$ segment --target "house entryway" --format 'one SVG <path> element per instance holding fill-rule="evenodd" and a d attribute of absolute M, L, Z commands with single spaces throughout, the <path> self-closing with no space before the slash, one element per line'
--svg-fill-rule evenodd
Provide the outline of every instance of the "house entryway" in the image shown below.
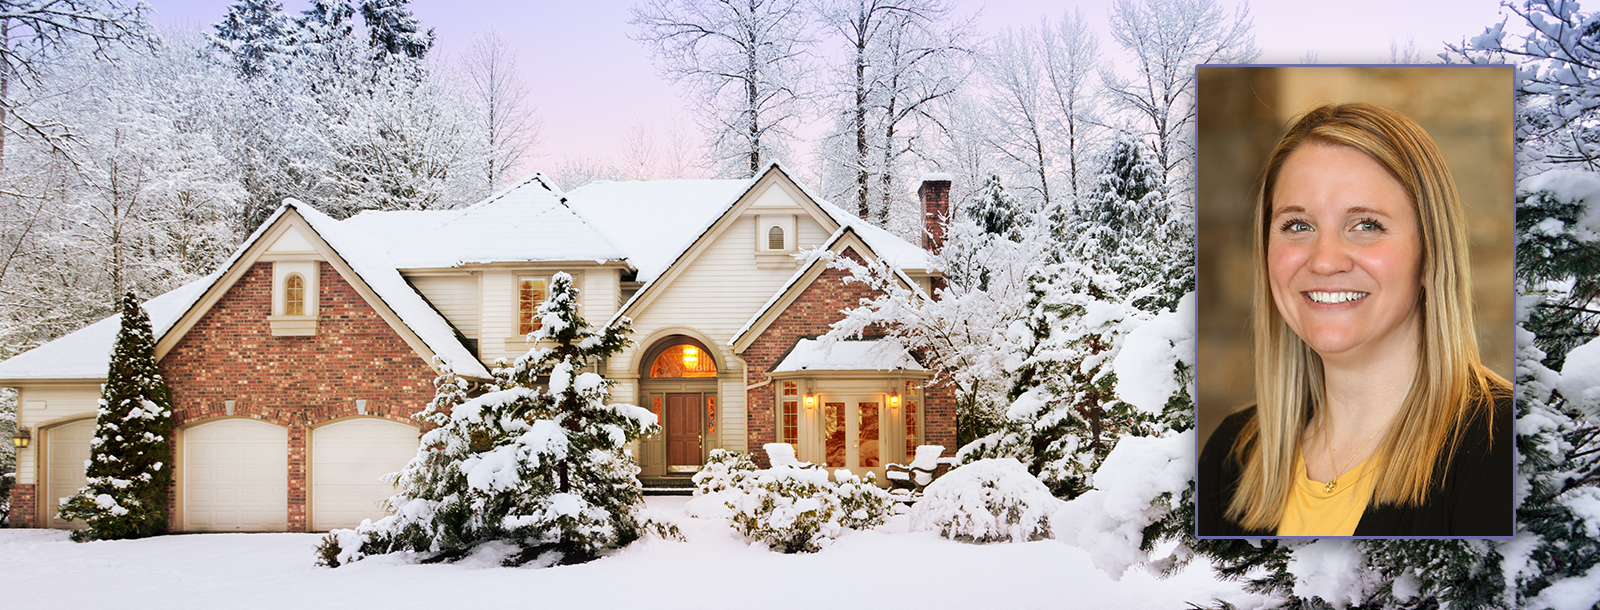
<path fill-rule="evenodd" d="M 701 393 L 666 393 L 665 398 L 665 416 L 667 473 L 692 473 L 698 471 L 703 464 L 702 451 L 704 436 L 701 412 L 703 397 Z"/>
<path fill-rule="evenodd" d="M 828 468 L 847 468 L 857 472 L 876 471 L 881 475 L 883 450 L 883 417 L 881 396 L 825 396 L 823 398 L 822 425 L 824 456 Z"/>

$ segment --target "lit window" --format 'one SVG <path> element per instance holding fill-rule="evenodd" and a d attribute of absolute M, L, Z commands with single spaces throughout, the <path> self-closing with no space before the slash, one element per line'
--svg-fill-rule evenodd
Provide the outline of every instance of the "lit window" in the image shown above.
<path fill-rule="evenodd" d="M 782 401 L 780 431 L 779 441 L 789 444 L 796 449 L 798 456 L 798 402 L 791 400 Z"/>
<path fill-rule="evenodd" d="M 650 377 L 655 378 L 690 377 L 715 377 L 717 373 L 715 364 L 710 356 L 698 347 L 693 345 L 676 345 L 663 350 L 656 358 L 651 366 Z"/>
<path fill-rule="evenodd" d="M 305 315 L 305 280 L 300 274 L 290 274 L 285 278 L 284 315 L 293 316 L 300 316 Z"/>
<path fill-rule="evenodd" d="M 768 250 L 785 250 L 784 232 L 782 228 L 778 226 L 772 226 L 768 232 Z"/>
<path fill-rule="evenodd" d="M 526 335 L 538 330 L 541 326 L 541 322 L 537 317 L 537 307 L 546 300 L 546 284 L 544 279 L 538 278 L 520 278 L 519 283 L 518 295 L 519 303 L 519 334 Z"/>

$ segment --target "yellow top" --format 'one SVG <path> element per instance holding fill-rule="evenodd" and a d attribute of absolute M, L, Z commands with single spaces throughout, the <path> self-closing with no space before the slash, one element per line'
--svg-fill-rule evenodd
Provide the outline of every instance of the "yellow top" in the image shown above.
<path fill-rule="evenodd" d="M 1370 478 L 1365 476 L 1366 459 L 1335 479 L 1338 483 L 1333 491 L 1326 491 L 1326 483 L 1311 480 L 1308 476 L 1303 457 L 1297 456 L 1295 467 L 1295 482 L 1276 533 L 1280 536 L 1349 536 L 1353 534 L 1372 496 L 1373 486 Z"/>

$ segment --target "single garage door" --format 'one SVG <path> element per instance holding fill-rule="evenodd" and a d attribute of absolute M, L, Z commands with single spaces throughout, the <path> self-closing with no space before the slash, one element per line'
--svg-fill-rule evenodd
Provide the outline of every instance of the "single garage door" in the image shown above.
<path fill-rule="evenodd" d="M 384 475 L 399 471 L 416 455 L 419 447 L 419 428 L 381 418 L 347 420 L 317 428 L 312 432 L 312 527 L 317 530 L 355 527 L 364 519 L 378 520 L 386 514 L 381 503 L 395 493 L 394 486 L 379 479 Z"/>
<path fill-rule="evenodd" d="M 232 419 L 199 425 L 185 430 L 182 436 L 184 475 L 184 530 L 189 531 L 286 531 L 288 494 L 288 432 L 286 428 L 254 420 Z"/>
<path fill-rule="evenodd" d="M 47 465 L 46 472 L 48 492 L 43 503 L 50 528 L 81 528 L 86 526 L 81 522 L 57 519 L 60 501 L 75 495 L 86 483 L 86 463 L 89 458 L 89 447 L 96 423 L 94 419 L 87 419 L 47 429 Z"/>

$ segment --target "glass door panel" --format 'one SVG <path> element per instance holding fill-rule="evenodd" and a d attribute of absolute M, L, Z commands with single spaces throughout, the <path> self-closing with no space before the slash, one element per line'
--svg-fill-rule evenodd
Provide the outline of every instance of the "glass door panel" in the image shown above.
<path fill-rule="evenodd" d="M 847 467 L 847 437 L 846 402 L 825 402 L 824 407 L 823 433 L 825 448 L 825 466 L 834 468 Z"/>
<path fill-rule="evenodd" d="M 857 402 L 858 422 L 857 431 L 858 463 L 854 465 L 864 468 L 875 468 L 881 466 L 880 454 L 880 422 L 879 403 L 875 402 Z"/>

